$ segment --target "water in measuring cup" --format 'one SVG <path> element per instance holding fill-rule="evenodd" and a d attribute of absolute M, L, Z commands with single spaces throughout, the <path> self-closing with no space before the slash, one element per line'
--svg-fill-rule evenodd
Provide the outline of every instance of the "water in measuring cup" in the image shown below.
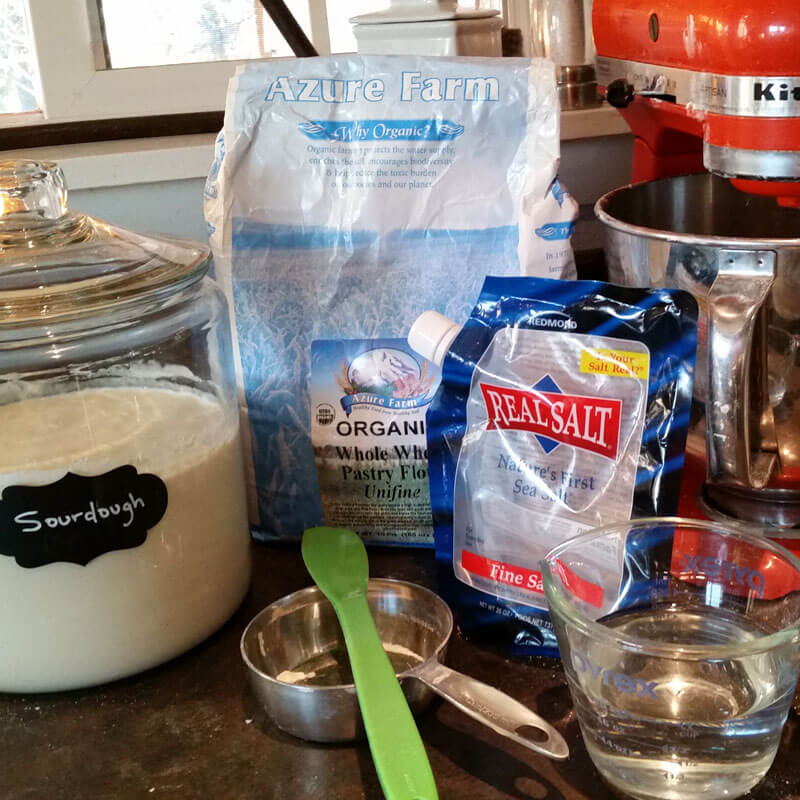
<path fill-rule="evenodd" d="M 595 765 L 615 788 L 635 798 L 670 800 L 737 798 L 759 782 L 773 762 L 794 690 L 792 670 L 784 654 L 762 653 L 742 658 L 712 661 L 680 661 L 624 652 L 596 640 L 582 654 L 573 649 L 571 681 L 576 708 L 586 744 Z M 718 645 L 745 642 L 765 634 L 741 616 L 721 608 L 667 606 L 617 613 L 602 622 L 622 633 L 666 643 Z"/>

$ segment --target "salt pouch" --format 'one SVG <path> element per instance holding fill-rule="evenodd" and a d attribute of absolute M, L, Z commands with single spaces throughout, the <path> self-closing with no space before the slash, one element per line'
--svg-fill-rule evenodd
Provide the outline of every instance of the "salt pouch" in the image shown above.
<path fill-rule="evenodd" d="M 634 517 L 676 514 L 690 407 L 696 340 L 696 302 L 681 290 L 624 288 L 590 281 L 557 281 L 529 278 L 487 278 L 476 307 L 444 357 L 442 383 L 427 413 L 431 490 L 437 554 L 445 594 L 454 606 L 464 633 L 503 641 L 515 655 L 556 654 L 556 644 L 543 593 L 540 563 L 553 546 L 593 528 Z M 585 601 L 601 609 L 625 578 L 625 551 L 597 543 L 586 546 L 587 576 L 564 582 Z"/>
<path fill-rule="evenodd" d="M 424 413 L 439 383 L 439 369 L 410 351 L 404 337 L 420 311 L 431 307 L 463 322 L 485 275 L 532 273 L 571 278 L 575 270 L 569 240 L 577 205 L 558 183 L 559 117 L 553 65 L 545 60 L 475 59 L 348 55 L 252 64 L 240 69 L 229 88 L 224 126 L 206 188 L 206 209 L 218 280 L 225 287 L 233 309 L 240 384 L 251 449 L 251 515 L 258 538 L 291 539 L 320 522 L 354 529 L 371 543 L 432 544 Z"/>

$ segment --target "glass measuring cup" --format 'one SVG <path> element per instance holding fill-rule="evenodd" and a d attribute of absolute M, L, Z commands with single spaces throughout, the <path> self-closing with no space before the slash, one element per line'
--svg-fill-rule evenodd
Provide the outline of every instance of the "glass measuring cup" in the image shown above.
<path fill-rule="evenodd" d="M 800 631 L 800 560 L 779 545 L 736 525 L 655 517 L 600 528 L 565 542 L 550 552 L 543 563 L 543 582 L 569 686 L 586 746 L 596 767 L 611 786 L 635 798 L 673 800 L 732 798 L 741 796 L 761 780 L 773 762 L 798 678 Z M 617 571 L 609 570 L 609 555 L 616 555 Z"/>

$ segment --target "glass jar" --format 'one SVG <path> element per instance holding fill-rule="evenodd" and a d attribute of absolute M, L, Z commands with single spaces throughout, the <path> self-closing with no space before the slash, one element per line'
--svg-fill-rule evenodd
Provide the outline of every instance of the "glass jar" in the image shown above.
<path fill-rule="evenodd" d="M 119 678 L 159 664 L 200 642 L 220 626 L 240 604 L 250 579 L 249 535 L 230 329 L 225 298 L 207 273 L 211 254 L 206 246 L 176 239 L 143 237 L 68 210 L 63 175 L 54 163 L 0 161 L 0 642 L 0 691 L 48 691 L 81 687 Z"/>

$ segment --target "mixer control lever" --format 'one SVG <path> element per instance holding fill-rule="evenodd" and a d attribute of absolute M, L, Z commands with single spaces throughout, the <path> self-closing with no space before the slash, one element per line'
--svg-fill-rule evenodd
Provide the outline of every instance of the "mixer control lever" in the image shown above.
<path fill-rule="evenodd" d="M 669 94 L 653 89 L 649 90 L 641 89 L 636 89 L 633 84 L 624 79 L 617 79 L 608 84 L 606 91 L 606 99 L 609 104 L 616 108 L 625 108 L 630 105 L 635 96 L 646 97 L 654 99 L 659 99 L 675 103 L 676 99 L 675 95 Z"/>

